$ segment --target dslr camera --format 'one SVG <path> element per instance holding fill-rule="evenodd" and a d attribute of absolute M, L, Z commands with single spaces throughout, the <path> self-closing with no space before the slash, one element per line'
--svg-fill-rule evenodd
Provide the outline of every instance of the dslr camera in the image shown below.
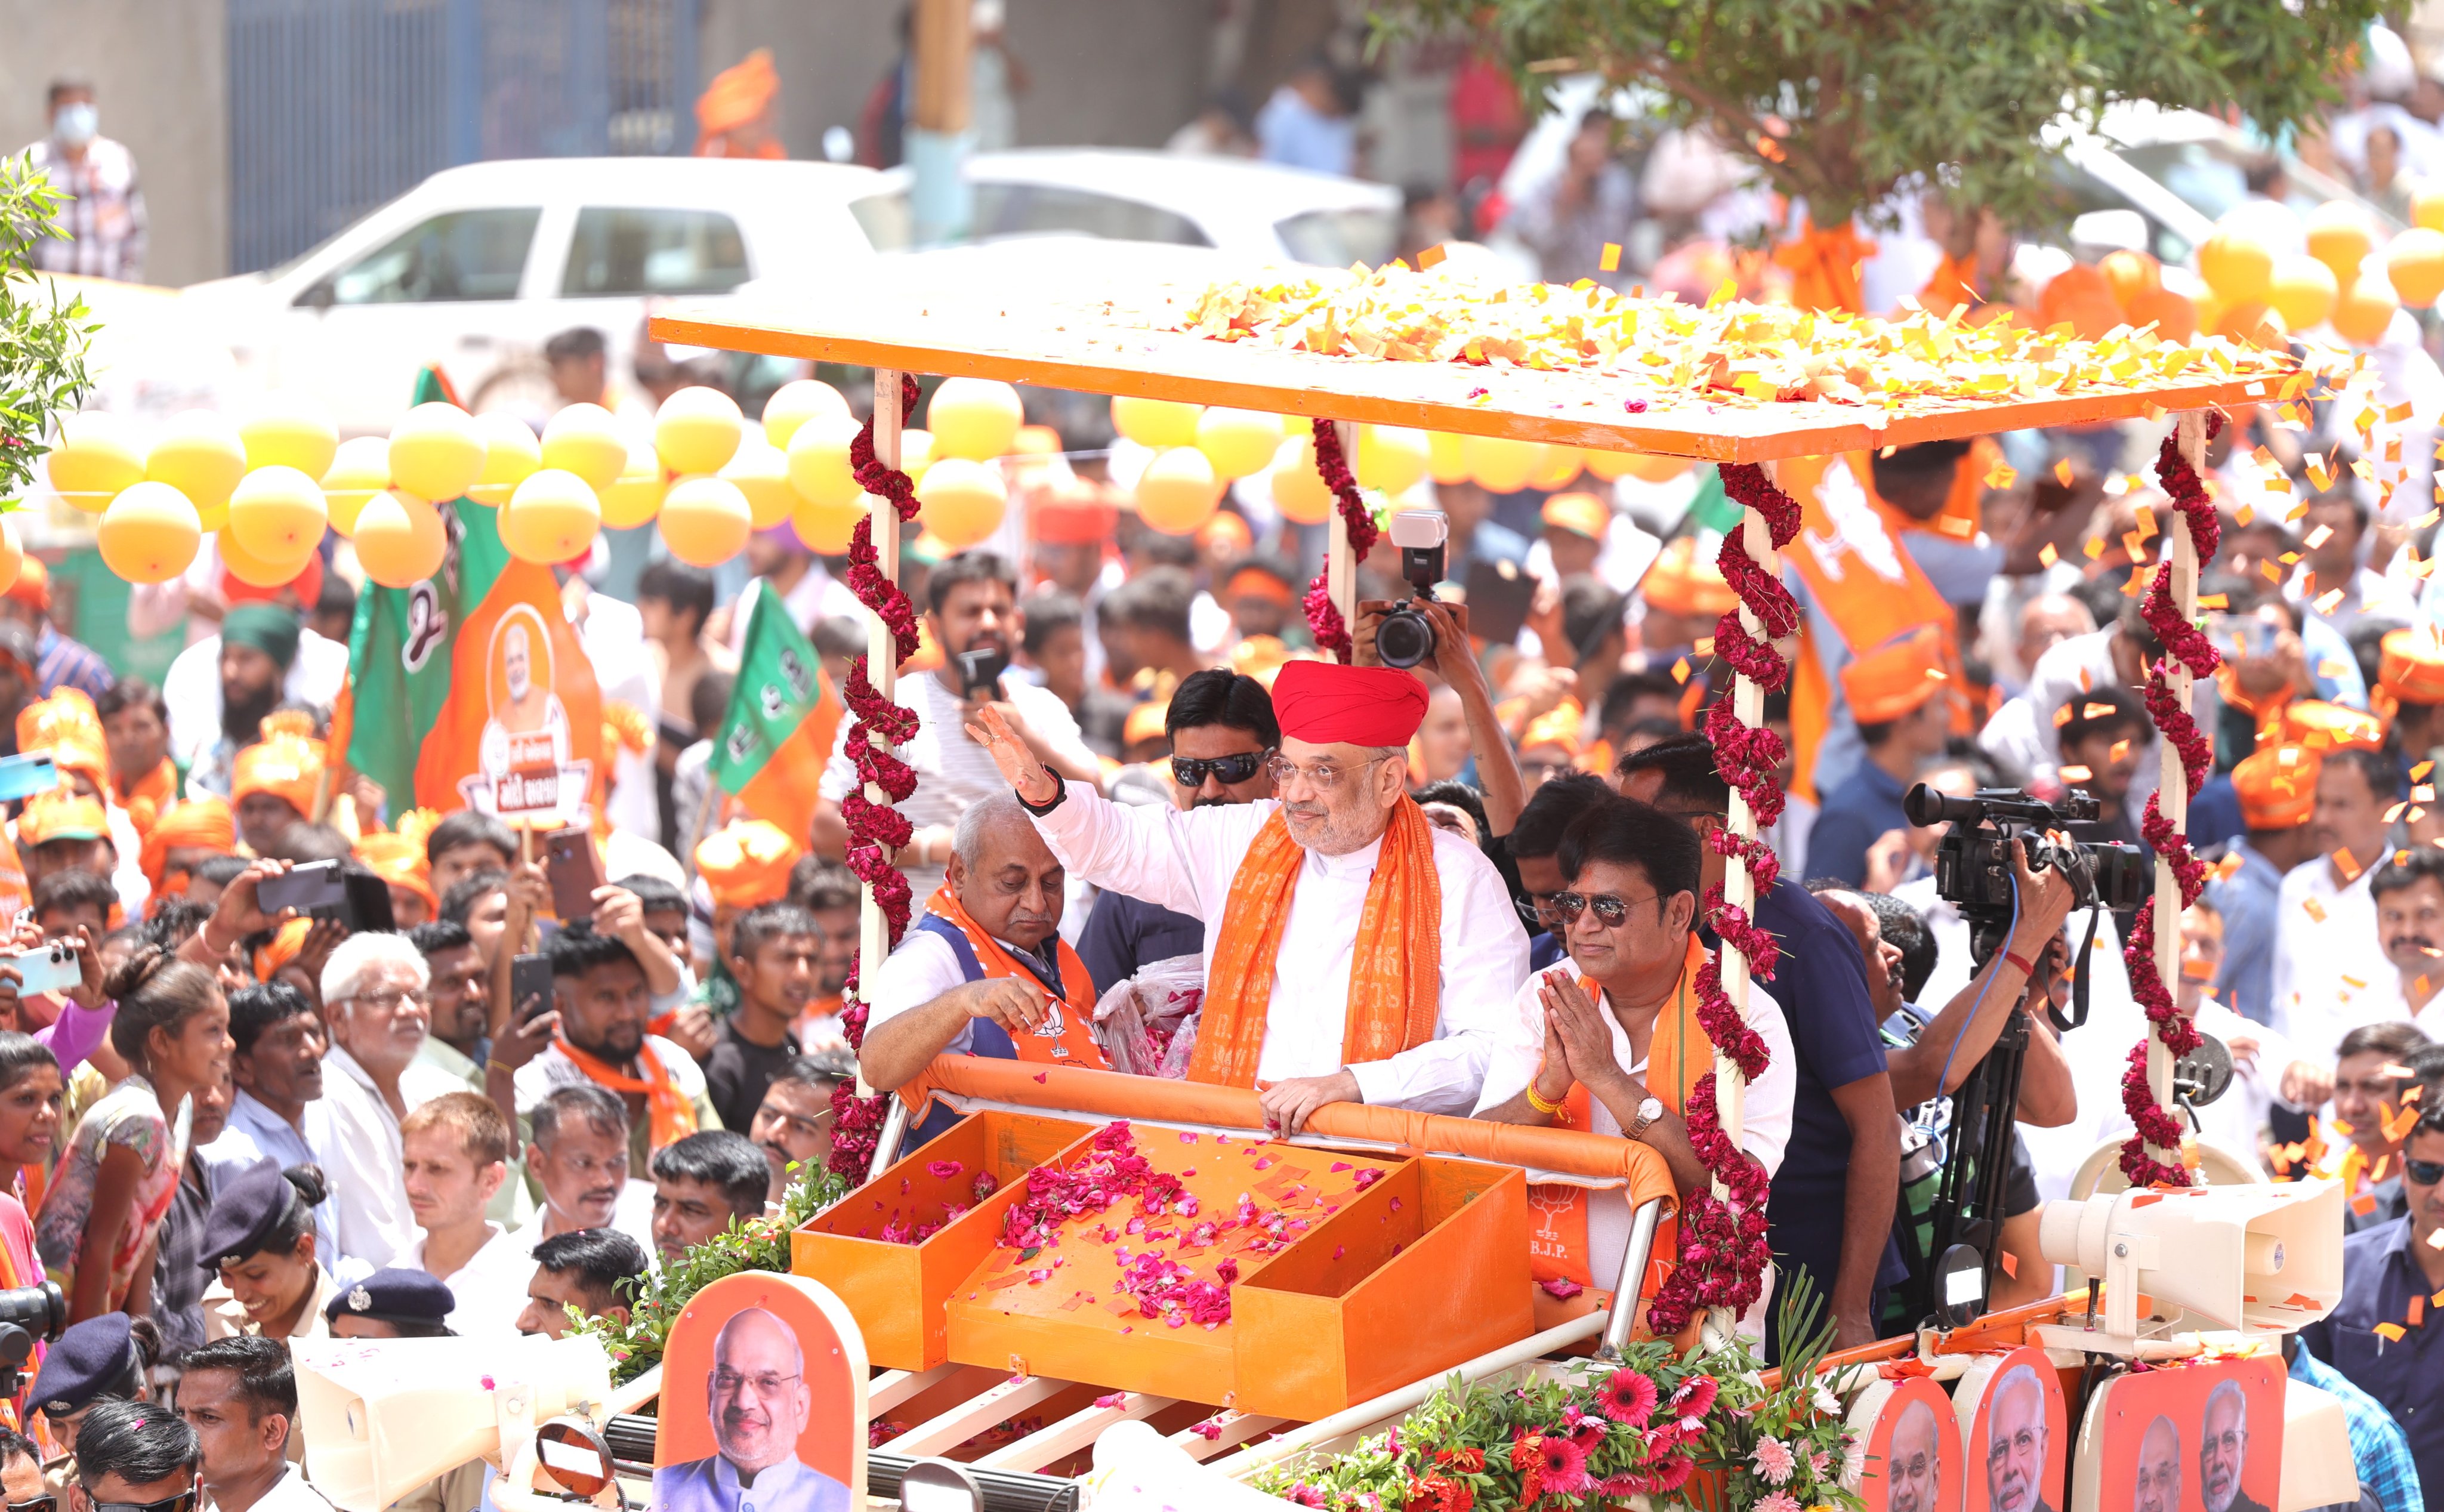
<path fill-rule="evenodd" d="M 1388 611 L 1377 627 L 1376 641 L 1379 660 L 1388 667 L 1411 669 L 1434 659 L 1437 639 L 1433 622 L 1415 607 L 1416 599 L 1435 600 L 1433 586 L 1447 577 L 1448 517 L 1440 510 L 1406 510 L 1392 516 L 1389 530 L 1394 545 L 1399 549 L 1401 573 L 1412 588 L 1411 599 Z"/>
<path fill-rule="evenodd" d="M 1913 824 L 1924 826 L 1949 821 L 1952 827 L 1938 844 L 1935 859 L 1935 891 L 1972 924 L 1972 958 L 1979 968 L 2006 944 L 2015 908 L 2015 884 L 2010 841 L 2023 842 L 2031 872 L 2051 867 L 2073 881 L 2075 907 L 2122 913 L 2137 909 L 2149 895 L 2154 882 L 2153 860 L 2143 848 L 2129 844 L 2058 840 L 2052 836 L 2071 823 L 2096 820 L 2100 809 L 2094 797 L 2075 789 L 2057 803 L 2047 803 L 2018 788 L 1982 788 L 1970 798 L 1951 798 L 1920 783 L 1904 795 L 1903 808 Z"/>

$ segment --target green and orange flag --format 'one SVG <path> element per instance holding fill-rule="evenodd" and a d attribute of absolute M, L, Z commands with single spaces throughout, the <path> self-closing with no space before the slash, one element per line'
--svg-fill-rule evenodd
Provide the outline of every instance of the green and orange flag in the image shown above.
<path fill-rule="evenodd" d="M 712 779 L 753 814 L 803 841 L 810 832 L 820 777 L 832 753 L 843 710 L 809 641 L 793 621 L 779 593 L 757 593 L 745 634 L 731 704 L 712 750 L 709 771 Z"/>
<path fill-rule="evenodd" d="M 345 713 L 335 717 L 333 742 L 352 766 L 384 787 L 394 815 L 413 805 L 446 811 L 472 807 L 513 821 L 590 823 L 603 759 L 601 695 L 582 641 L 569 624 L 550 568 L 511 558 L 499 538 L 494 508 L 461 500 L 439 504 L 452 542 L 435 576 L 401 590 L 370 585 L 361 597 L 352 632 Z M 429 367 L 419 378 L 414 402 L 454 398 Z"/>

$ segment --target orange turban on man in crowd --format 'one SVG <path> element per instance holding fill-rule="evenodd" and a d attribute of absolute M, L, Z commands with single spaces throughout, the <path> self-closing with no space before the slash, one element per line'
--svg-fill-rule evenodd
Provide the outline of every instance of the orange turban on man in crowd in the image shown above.
<path fill-rule="evenodd" d="M 2236 765 L 2231 773 L 2246 828 L 2255 831 L 2290 829 L 2308 822 L 2314 810 L 2316 788 L 2322 763 L 2318 754 L 2296 745 L 2265 746 Z"/>
<path fill-rule="evenodd" d="M 773 131 L 772 109 L 781 84 L 768 48 L 757 48 L 738 64 L 716 74 L 694 105 L 700 129 L 694 156 L 785 159 L 788 154 Z"/>
<path fill-rule="evenodd" d="M 1841 684 L 1854 719 L 1861 726 L 1887 724 L 1919 709 L 1947 689 L 1940 635 L 1932 628 L 1896 639 L 1855 657 L 1841 670 Z"/>
<path fill-rule="evenodd" d="M 734 822 L 706 839 L 696 847 L 697 873 L 705 879 L 717 908 L 740 910 L 787 896 L 790 870 L 805 852 L 784 830 L 763 820 L 746 820 Z"/>
<path fill-rule="evenodd" d="M 391 891 L 395 922 L 401 931 L 437 918 L 439 903 L 432 886 L 430 867 L 423 839 L 401 834 L 378 832 L 361 837 L 352 849 L 355 857 L 383 878 Z"/>
<path fill-rule="evenodd" d="M 142 869 L 155 894 L 183 892 L 187 875 L 209 856 L 236 854 L 236 834 L 233 811 L 227 800 L 206 793 L 180 802 L 164 813 L 144 837 L 140 859 Z"/>
<path fill-rule="evenodd" d="M 231 803 L 244 822 L 249 799 L 261 795 L 278 798 L 293 811 L 293 817 L 283 817 L 282 824 L 306 819 L 313 813 L 327 760 L 324 743 L 312 737 L 312 717 L 300 711 L 283 710 L 262 720 L 263 741 L 239 751 L 232 765 Z M 254 832 L 268 821 L 260 818 L 248 828 L 248 839 L 259 852 L 276 839 L 274 834 Z"/>
<path fill-rule="evenodd" d="M 64 686 L 47 698 L 28 704 L 18 710 L 15 726 L 19 753 L 48 752 L 61 772 L 85 778 L 78 789 L 91 797 L 108 791 L 109 774 L 107 747 L 102 724 L 93 702 L 82 690 Z"/>

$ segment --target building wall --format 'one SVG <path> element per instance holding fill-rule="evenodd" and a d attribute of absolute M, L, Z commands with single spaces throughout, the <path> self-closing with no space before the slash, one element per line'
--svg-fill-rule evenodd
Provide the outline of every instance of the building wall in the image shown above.
<path fill-rule="evenodd" d="M 148 283 L 178 286 L 225 274 L 230 242 L 230 170 L 225 9 L 218 0 L 0 0 L 0 152 L 13 153 L 47 133 L 45 90 L 55 76 L 78 76 L 95 83 L 102 133 L 128 144 L 136 157 L 149 217 L 150 246 L 144 276 Z"/>

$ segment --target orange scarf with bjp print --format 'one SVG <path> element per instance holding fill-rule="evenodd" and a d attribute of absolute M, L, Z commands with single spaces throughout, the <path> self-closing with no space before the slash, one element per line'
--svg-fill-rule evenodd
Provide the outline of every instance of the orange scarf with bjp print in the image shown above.
<path fill-rule="evenodd" d="M 1393 809 L 1358 924 L 1342 1054 L 1344 1064 L 1380 1060 L 1432 1040 L 1438 1016 L 1440 892 L 1432 855 L 1432 828 L 1416 802 L 1403 795 Z M 1278 952 L 1305 851 L 1289 836 L 1285 812 L 1277 808 L 1260 831 L 1233 876 L 1212 965 L 1189 1080 L 1247 1088 L 1255 1084 Z"/>

